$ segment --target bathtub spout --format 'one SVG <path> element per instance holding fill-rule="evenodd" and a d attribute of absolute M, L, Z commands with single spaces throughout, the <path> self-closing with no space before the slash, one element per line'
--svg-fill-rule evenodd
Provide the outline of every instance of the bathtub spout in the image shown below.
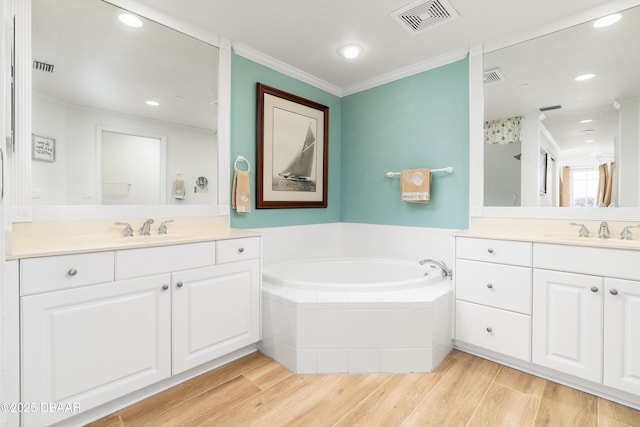
<path fill-rule="evenodd" d="M 448 277 L 451 281 L 453 272 L 452 271 L 445 263 L 444 261 L 439 261 L 432 259 L 425 259 L 420 261 L 419 262 L 420 265 L 429 264 L 435 266 L 436 266 L 441 269 L 443 278 L 447 278 Z"/>

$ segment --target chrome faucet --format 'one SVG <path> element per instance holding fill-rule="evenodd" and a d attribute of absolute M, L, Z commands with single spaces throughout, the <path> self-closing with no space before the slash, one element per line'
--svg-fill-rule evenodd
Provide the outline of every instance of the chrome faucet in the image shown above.
<path fill-rule="evenodd" d="M 599 238 L 603 239 L 607 239 L 610 237 L 610 233 L 607 222 L 603 221 L 600 225 L 598 236 Z"/>
<path fill-rule="evenodd" d="M 452 278 L 452 270 L 446 265 L 444 261 L 439 261 L 432 259 L 426 259 L 419 261 L 419 265 L 429 264 L 433 266 L 436 266 L 441 269 L 443 278 L 449 277 L 450 281 Z"/>
<path fill-rule="evenodd" d="M 163 221 L 160 226 L 159 229 L 159 234 L 167 234 L 167 223 L 170 223 L 174 222 L 174 219 L 168 219 L 170 220 Z"/>
<path fill-rule="evenodd" d="M 133 229 L 130 224 L 122 222 L 115 222 L 114 225 L 120 225 L 125 226 L 123 233 L 124 237 L 129 237 L 133 236 Z"/>
<path fill-rule="evenodd" d="M 150 225 L 154 223 L 154 220 L 152 219 L 147 219 L 144 223 L 141 229 L 141 235 L 150 235 Z"/>
<path fill-rule="evenodd" d="M 571 222 L 570 225 L 577 226 L 579 226 L 580 227 L 578 233 L 579 231 L 579 237 L 585 237 L 583 238 L 589 237 L 589 231 L 585 225 L 573 222 Z"/>
<path fill-rule="evenodd" d="M 620 238 L 623 240 L 630 240 L 632 239 L 632 235 L 631 228 L 640 227 L 640 225 L 632 225 L 628 226 L 625 226 L 621 232 L 620 234 Z"/>

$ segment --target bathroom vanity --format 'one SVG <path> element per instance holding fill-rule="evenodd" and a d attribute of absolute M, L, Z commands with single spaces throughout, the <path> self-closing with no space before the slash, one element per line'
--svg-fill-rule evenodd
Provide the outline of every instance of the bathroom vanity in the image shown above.
<path fill-rule="evenodd" d="M 456 237 L 456 343 L 459 348 L 640 409 L 640 268 L 640 244 L 638 240 L 624 241 L 617 239 L 580 238 L 572 235 L 502 236 L 495 233 L 469 233 Z"/>
<path fill-rule="evenodd" d="M 257 233 L 234 230 L 210 232 L 200 230 L 197 234 L 185 233 L 174 236 L 145 236 L 96 238 L 96 249 L 82 248 L 70 237 L 65 250 L 60 246 L 33 245 L 10 256 L 12 264 L 18 271 L 15 296 L 19 299 L 20 379 L 20 403 L 37 402 L 38 407 L 22 413 L 21 426 L 49 425 L 120 399 L 120 407 L 136 400 L 134 393 L 142 390 L 148 395 L 253 351 L 260 337 L 261 242 Z M 43 410 L 40 405 L 50 403 L 55 410 Z"/>

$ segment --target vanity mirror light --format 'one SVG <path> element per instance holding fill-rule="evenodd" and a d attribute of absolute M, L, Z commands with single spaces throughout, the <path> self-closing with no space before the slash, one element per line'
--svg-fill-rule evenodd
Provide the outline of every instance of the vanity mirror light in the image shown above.
<path fill-rule="evenodd" d="M 473 49 L 470 56 L 471 130 L 470 142 L 471 158 L 477 161 L 471 165 L 471 216 L 539 217 L 544 218 L 637 218 L 640 211 L 640 8 L 640 2 L 617 1 L 547 27 L 539 32 L 508 42 L 485 43 L 484 47 Z M 610 199 L 597 201 L 601 174 L 606 176 Z M 616 14 L 619 20 L 608 26 L 594 25 L 598 18 Z M 494 138 L 496 129 L 500 129 L 513 138 Z"/>
<path fill-rule="evenodd" d="M 138 2 L 127 0 L 33 0 L 26 2 L 13 0 L 16 16 L 16 43 L 18 78 L 16 150 L 12 160 L 12 222 L 150 216 L 207 216 L 228 214 L 229 160 L 230 45 L 228 41 Z M 31 134 L 55 141 L 55 161 L 41 161 L 31 155 Z M 198 177 L 209 178 L 208 191 L 194 191 Z M 127 17 L 133 20 L 133 26 L 125 23 Z M 175 188 L 184 189 L 178 197 Z"/>

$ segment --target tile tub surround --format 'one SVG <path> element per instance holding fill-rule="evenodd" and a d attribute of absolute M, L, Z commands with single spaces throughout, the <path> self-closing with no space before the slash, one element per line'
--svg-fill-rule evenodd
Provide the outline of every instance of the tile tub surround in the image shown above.
<path fill-rule="evenodd" d="M 451 280 L 444 280 L 439 283 L 416 289 L 380 292 L 322 292 L 288 289 L 264 283 L 262 296 L 263 312 L 263 335 L 259 350 L 294 372 L 307 374 L 324 373 L 370 373 L 383 372 L 394 373 L 429 372 L 436 368 L 440 362 L 453 348 L 452 335 L 452 313 L 453 293 Z"/>
<path fill-rule="evenodd" d="M 263 283 L 263 338 L 261 350 L 295 372 L 319 373 L 330 372 L 429 372 L 452 349 L 452 294 L 450 280 L 437 291 L 439 298 L 428 292 L 417 290 L 380 293 L 339 294 L 328 292 L 292 291 Z M 330 223 L 310 225 L 256 229 L 263 235 L 263 258 L 265 266 L 273 263 L 303 258 L 344 257 L 402 259 L 416 262 L 425 258 L 443 260 L 451 267 L 453 258 L 453 233 L 458 230 L 354 223 Z M 361 333 L 363 325 L 376 325 L 367 332 Z M 436 328 L 431 328 L 435 318 L 439 319 Z"/>

